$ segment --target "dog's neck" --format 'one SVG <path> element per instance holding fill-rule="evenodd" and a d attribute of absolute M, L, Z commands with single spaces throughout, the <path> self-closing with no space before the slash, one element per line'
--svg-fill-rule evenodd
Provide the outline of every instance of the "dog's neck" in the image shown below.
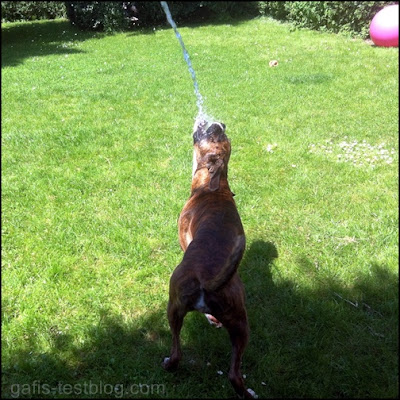
<path fill-rule="evenodd" d="M 210 181 L 210 174 L 208 168 L 204 165 L 200 165 L 194 170 L 193 174 L 191 190 L 191 195 L 193 195 L 197 192 L 204 192 L 205 189 L 209 187 Z M 227 174 L 226 168 L 222 173 L 220 179 L 218 192 L 228 192 L 235 196 L 231 191 L 228 183 Z"/>

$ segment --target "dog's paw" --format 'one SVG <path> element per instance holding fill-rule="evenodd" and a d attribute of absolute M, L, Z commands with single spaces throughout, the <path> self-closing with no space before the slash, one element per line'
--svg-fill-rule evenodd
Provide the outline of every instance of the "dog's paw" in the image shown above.
<path fill-rule="evenodd" d="M 170 357 L 165 357 L 161 365 L 162 365 L 162 367 L 166 370 L 167 370 L 169 369 L 169 365 Z"/>
<path fill-rule="evenodd" d="M 169 357 L 165 357 L 162 363 L 162 366 L 166 371 L 171 372 L 175 371 L 176 370 L 178 366 L 179 360 L 171 360 L 171 358 Z"/>
<path fill-rule="evenodd" d="M 249 388 L 248 387 L 247 392 L 250 396 L 246 396 L 246 397 L 256 399 L 258 399 L 258 395 L 251 389 Z"/>

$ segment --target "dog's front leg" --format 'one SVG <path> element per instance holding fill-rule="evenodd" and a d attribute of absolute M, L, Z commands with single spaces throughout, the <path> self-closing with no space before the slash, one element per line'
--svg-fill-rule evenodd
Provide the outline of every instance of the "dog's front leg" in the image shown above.
<path fill-rule="evenodd" d="M 165 358 L 162 364 L 163 368 L 169 371 L 176 369 L 182 356 L 180 345 L 180 333 L 183 323 L 184 318 L 186 314 L 186 311 L 182 311 L 170 298 L 168 305 L 167 311 L 169 323 L 172 335 L 172 344 L 171 353 L 170 357 Z"/>

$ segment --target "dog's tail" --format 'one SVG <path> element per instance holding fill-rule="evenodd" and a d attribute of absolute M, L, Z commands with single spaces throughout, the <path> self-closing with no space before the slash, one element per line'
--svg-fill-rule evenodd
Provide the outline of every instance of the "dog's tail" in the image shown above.
<path fill-rule="evenodd" d="M 217 290 L 231 279 L 233 275 L 236 271 L 242 258 L 245 248 L 245 236 L 240 234 L 236 239 L 233 249 L 230 255 L 223 266 L 217 274 L 213 279 L 206 281 L 202 282 L 203 288 L 207 291 L 213 292 Z"/>

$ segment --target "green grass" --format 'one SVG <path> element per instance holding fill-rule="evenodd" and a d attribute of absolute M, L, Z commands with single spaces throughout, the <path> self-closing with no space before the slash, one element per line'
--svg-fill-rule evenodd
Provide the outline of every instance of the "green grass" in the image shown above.
<path fill-rule="evenodd" d="M 192 127 L 197 110 L 192 81 L 172 29 L 106 35 L 79 32 L 64 21 L 2 24 L 2 395 L 8 397 L 81 397 L 214 398 L 235 396 L 227 378 L 231 350 L 226 331 L 212 329 L 201 314 L 188 314 L 182 333 L 184 358 L 176 374 L 163 372 L 160 361 L 169 353 L 171 341 L 166 315 L 169 276 L 182 257 L 177 234 L 177 218 L 189 194 L 192 156 Z M 229 178 L 247 235 L 247 248 L 239 271 L 246 287 L 251 336 L 242 367 L 247 383 L 260 397 L 379 398 L 398 397 L 398 49 L 374 47 L 360 40 L 304 30 L 292 31 L 290 26 L 262 18 L 241 23 L 179 27 L 190 55 L 209 114 L 226 124 L 232 144 Z M 277 68 L 267 66 L 273 58 L 279 61 Z"/>

